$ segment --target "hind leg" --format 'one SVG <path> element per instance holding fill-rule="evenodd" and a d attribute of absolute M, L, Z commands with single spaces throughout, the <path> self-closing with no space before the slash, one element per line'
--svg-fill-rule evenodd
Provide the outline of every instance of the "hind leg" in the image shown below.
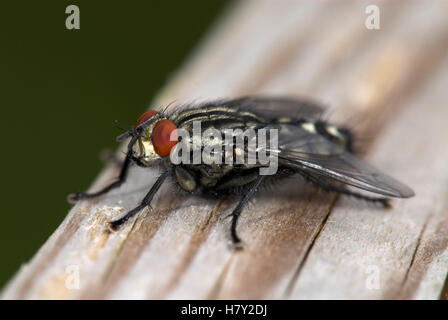
<path fill-rule="evenodd" d="M 323 190 L 336 192 L 345 195 L 355 197 L 355 198 L 370 202 L 377 203 L 381 204 L 384 208 L 390 208 L 391 206 L 389 198 L 383 197 L 373 197 L 361 194 L 347 189 L 341 186 L 336 185 L 329 182 L 325 179 L 321 179 L 313 176 L 307 176 L 306 178 L 316 185 L 323 189 Z"/>

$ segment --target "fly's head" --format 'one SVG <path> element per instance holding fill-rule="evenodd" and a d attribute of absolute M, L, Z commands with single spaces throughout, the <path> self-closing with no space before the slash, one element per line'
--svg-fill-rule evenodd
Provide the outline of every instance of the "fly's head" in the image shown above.
<path fill-rule="evenodd" d="M 131 145 L 133 160 L 140 166 L 145 167 L 150 166 L 162 159 L 170 155 L 171 149 L 178 143 L 178 138 L 176 125 L 170 120 L 165 117 L 160 115 L 157 111 L 149 110 L 142 114 L 137 121 L 134 130 L 134 138 L 137 140 Z"/>

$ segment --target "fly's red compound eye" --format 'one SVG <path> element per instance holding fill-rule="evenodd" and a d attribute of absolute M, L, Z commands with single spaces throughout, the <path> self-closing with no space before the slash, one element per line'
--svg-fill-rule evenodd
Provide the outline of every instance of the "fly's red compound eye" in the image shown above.
<path fill-rule="evenodd" d="M 157 122 L 152 132 L 152 142 L 156 153 L 162 157 L 165 157 L 169 155 L 171 150 L 177 143 L 177 139 L 178 137 L 175 124 L 171 121 L 167 119 Z M 173 132 L 173 136 L 171 136 Z"/>
<path fill-rule="evenodd" d="M 138 118 L 138 119 L 135 126 L 136 127 L 145 122 L 151 118 L 158 113 L 157 111 L 153 110 L 149 110 L 145 112 Z"/>

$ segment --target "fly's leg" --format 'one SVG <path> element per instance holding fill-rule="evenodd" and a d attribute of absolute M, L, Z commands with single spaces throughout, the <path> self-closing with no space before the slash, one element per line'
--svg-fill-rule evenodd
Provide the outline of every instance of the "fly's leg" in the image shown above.
<path fill-rule="evenodd" d="M 355 198 L 370 202 L 378 203 L 382 205 L 385 208 L 391 208 L 391 206 L 390 199 L 385 197 L 372 197 L 364 195 L 359 193 L 353 192 L 345 188 L 332 185 L 330 185 L 326 187 L 329 191 L 332 191 L 340 193 L 346 195 L 355 197 Z"/>
<path fill-rule="evenodd" d="M 127 213 L 121 218 L 117 220 L 110 222 L 110 226 L 112 230 L 116 231 L 119 227 L 133 216 L 147 206 L 149 206 L 154 196 L 160 188 L 165 180 L 171 172 L 172 168 L 173 167 L 169 167 L 166 171 L 162 173 L 151 188 L 150 190 L 143 199 L 139 205 Z"/>
<path fill-rule="evenodd" d="M 355 197 L 355 198 L 370 202 L 378 203 L 380 204 L 385 208 L 389 208 L 391 207 L 390 200 L 389 198 L 381 197 L 372 197 L 368 196 L 355 192 L 349 190 L 343 187 L 337 186 L 327 182 L 314 177 L 307 177 L 311 180 L 310 181 L 314 183 L 323 189 L 327 191 L 331 191 L 346 195 Z"/>
<path fill-rule="evenodd" d="M 83 192 L 73 193 L 68 196 L 68 200 L 70 203 L 74 203 L 78 201 L 83 199 L 94 198 L 105 194 L 111 190 L 120 186 L 126 179 L 128 170 L 131 160 L 132 153 L 128 152 L 122 166 L 118 179 L 98 192 L 90 193 Z"/>
<path fill-rule="evenodd" d="M 264 175 L 259 175 L 256 179 L 250 186 L 236 207 L 230 215 L 231 217 L 232 215 L 231 229 L 230 229 L 232 241 L 234 245 L 238 245 L 241 241 L 237 234 L 236 230 L 238 219 L 244 207 L 257 190 L 260 185 L 261 184 L 265 177 Z"/>

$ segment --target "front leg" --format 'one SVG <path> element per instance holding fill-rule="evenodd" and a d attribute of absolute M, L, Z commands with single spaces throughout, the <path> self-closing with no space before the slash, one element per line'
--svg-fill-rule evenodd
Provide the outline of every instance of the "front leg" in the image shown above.
<path fill-rule="evenodd" d="M 94 198 L 99 196 L 105 194 L 111 190 L 120 186 L 126 179 L 131 160 L 132 154 L 130 150 L 126 155 L 125 161 L 123 163 L 118 179 L 98 192 L 90 193 L 83 192 L 73 193 L 68 196 L 68 201 L 71 203 L 75 203 L 80 200 L 85 199 Z"/>
<path fill-rule="evenodd" d="M 110 222 L 110 226 L 112 230 L 116 231 L 119 227 L 133 216 L 147 206 L 149 206 L 154 196 L 160 188 L 165 180 L 171 172 L 172 168 L 170 165 L 166 171 L 162 173 L 151 188 L 147 195 L 143 199 L 139 205 L 127 213 L 121 218 L 117 220 Z"/>

